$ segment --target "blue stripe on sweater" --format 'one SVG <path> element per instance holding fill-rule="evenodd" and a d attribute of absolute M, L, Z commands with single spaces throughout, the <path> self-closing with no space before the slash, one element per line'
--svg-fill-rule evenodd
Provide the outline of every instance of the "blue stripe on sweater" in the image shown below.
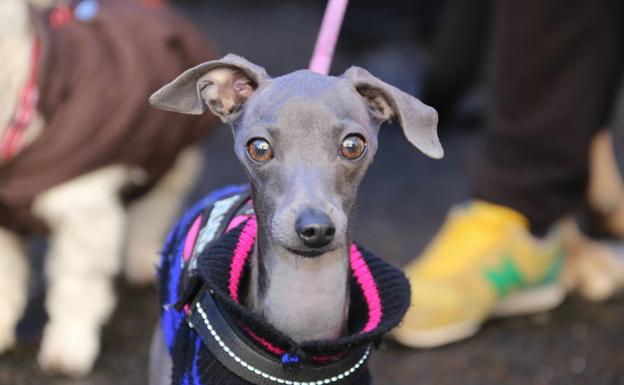
<path fill-rule="evenodd" d="M 167 290 L 162 305 L 172 304 L 178 302 L 179 290 L 179 283 L 182 272 L 182 266 L 184 243 L 185 237 L 196 217 L 216 202 L 227 197 L 241 193 L 247 189 L 248 185 L 231 185 L 215 191 L 203 198 L 184 214 L 181 220 L 172 229 L 166 239 L 161 256 L 160 270 L 166 273 L 166 277 L 160 277 L 161 284 L 166 284 Z M 170 307 L 162 311 L 161 320 L 161 325 L 165 342 L 170 352 L 172 349 L 176 332 L 184 320 L 185 316 L 184 312 L 176 310 Z"/>
<path fill-rule="evenodd" d="M 202 342 L 200 337 L 196 335 L 195 348 L 195 354 L 192 356 L 194 357 L 193 362 L 192 370 L 193 384 L 196 385 L 202 385 L 200 376 L 198 372 L 198 362 L 200 346 Z"/>

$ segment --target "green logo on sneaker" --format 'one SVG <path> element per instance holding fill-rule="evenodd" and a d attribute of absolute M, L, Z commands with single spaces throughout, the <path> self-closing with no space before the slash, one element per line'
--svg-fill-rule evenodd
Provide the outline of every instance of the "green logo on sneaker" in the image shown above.
<path fill-rule="evenodd" d="M 501 297 L 506 297 L 513 288 L 521 288 L 524 284 L 524 280 L 513 261 L 510 255 L 504 255 L 502 262 L 498 269 L 486 269 L 485 274 L 486 277 L 494 287 L 497 293 Z"/>
<path fill-rule="evenodd" d="M 554 283 L 558 281 L 560 276 L 563 264 L 564 254 L 564 249 L 560 246 L 557 250 L 554 258 L 551 264 L 545 274 L 540 283 L 543 284 L 550 284 Z"/>

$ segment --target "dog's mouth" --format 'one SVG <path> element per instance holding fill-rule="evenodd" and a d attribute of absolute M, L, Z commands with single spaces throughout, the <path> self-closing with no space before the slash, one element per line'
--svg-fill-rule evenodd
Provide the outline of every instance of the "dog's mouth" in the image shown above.
<path fill-rule="evenodd" d="M 300 249 L 288 247 L 284 246 L 285 249 L 291 253 L 305 258 L 315 258 L 327 253 L 333 251 L 337 249 L 336 247 L 331 248 L 309 249 Z"/>

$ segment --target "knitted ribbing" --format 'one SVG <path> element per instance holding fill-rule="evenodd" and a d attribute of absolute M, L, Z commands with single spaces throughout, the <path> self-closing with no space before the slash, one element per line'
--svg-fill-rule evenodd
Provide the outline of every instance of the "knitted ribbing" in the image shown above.
<path fill-rule="evenodd" d="M 350 248 L 352 273 L 349 283 L 351 293 L 347 335 L 333 340 L 314 341 L 298 344 L 238 302 L 249 282 L 249 257 L 241 267 L 232 262 L 238 246 L 245 244 L 246 252 L 251 253 L 253 249 L 248 243 L 254 241 L 248 239 L 241 243 L 241 237 L 250 237 L 248 219 L 221 236 L 199 255 L 198 272 L 205 284 L 214 292 L 214 296 L 225 314 L 242 333 L 247 335 L 249 342 L 274 355 L 278 352 L 296 352 L 306 364 L 320 365 L 328 361 L 328 357 L 336 359 L 354 349 L 374 342 L 400 322 L 409 305 L 410 295 L 409 283 L 402 272 L 371 253 L 356 245 Z M 165 307 L 161 318 L 164 336 L 171 353 L 173 363 L 172 384 L 213 385 L 251 385 L 224 368 L 203 344 L 194 330 L 184 321 L 186 314 L 171 307 Z M 160 285 L 161 303 L 165 305 L 177 302 L 183 289 L 179 287 L 183 270 L 183 252 L 186 235 L 198 216 L 208 216 L 215 202 L 245 191 L 243 187 L 232 187 L 210 195 L 189 211 L 171 233 L 164 248 L 160 271 Z M 356 384 L 370 384 L 370 373 L 366 369 L 359 372 Z M 233 265 L 239 270 L 232 275 Z M 274 350 L 259 341 L 267 342 Z M 232 283 L 236 275 L 238 283 Z"/>

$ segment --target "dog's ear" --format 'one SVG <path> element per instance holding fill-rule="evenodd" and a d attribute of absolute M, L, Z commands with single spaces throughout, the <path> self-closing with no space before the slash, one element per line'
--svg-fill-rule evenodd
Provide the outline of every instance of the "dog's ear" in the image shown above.
<path fill-rule="evenodd" d="M 189 114 L 201 114 L 208 109 L 227 123 L 231 120 L 262 83 L 270 78 L 264 69 L 237 55 L 229 54 L 221 59 L 203 63 L 186 71 L 149 97 L 150 104 L 154 107 L 159 109 Z"/>
<path fill-rule="evenodd" d="M 408 141 L 425 154 L 430 157 L 438 159 L 443 157 L 444 152 L 437 135 L 438 116 L 435 109 L 426 105 L 414 97 L 382 81 L 360 67 L 350 67 L 341 77 L 352 83 L 358 92 L 362 96 L 374 115 L 382 122 L 397 118 Z"/>

